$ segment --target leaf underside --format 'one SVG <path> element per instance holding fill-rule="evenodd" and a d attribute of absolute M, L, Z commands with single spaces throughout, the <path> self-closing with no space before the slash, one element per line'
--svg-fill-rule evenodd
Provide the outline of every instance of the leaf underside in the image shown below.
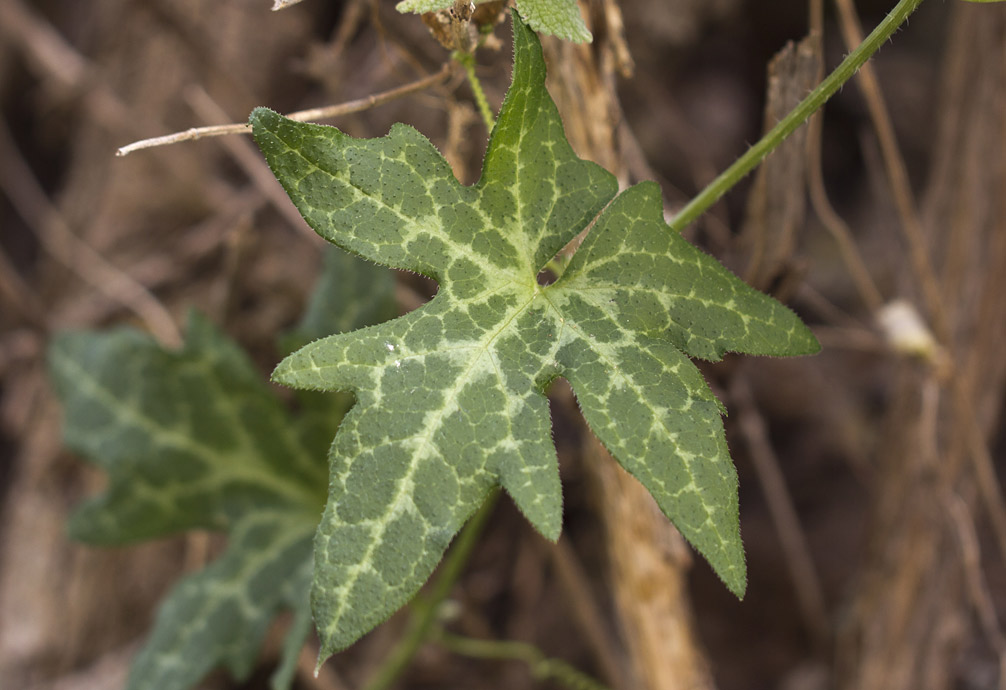
<path fill-rule="evenodd" d="M 165 351 L 148 336 L 129 329 L 100 333 L 69 333 L 55 339 L 49 351 L 50 372 L 65 408 L 64 436 L 67 445 L 87 456 L 110 474 L 107 493 L 85 503 L 71 518 L 71 535 L 95 544 L 120 544 L 196 528 L 228 531 L 229 543 L 222 555 L 202 571 L 182 579 L 162 602 L 151 636 L 131 667 L 127 690 L 183 690 L 193 686 L 211 669 L 221 664 L 240 680 L 250 675 L 271 621 L 281 609 L 294 614 L 271 686 L 277 689 L 290 687 L 300 650 L 311 626 L 309 591 L 313 573 L 312 539 L 325 498 L 327 482 L 325 454 L 349 400 L 315 393 L 303 399 L 298 417 L 291 417 L 244 353 L 203 318 L 193 314 L 182 351 Z M 300 344 L 337 331 L 359 327 L 393 316 L 393 280 L 389 273 L 334 249 L 327 258 L 319 287 L 301 324 L 289 340 Z M 358 284 L 367 286 L 367 299 L 357 299 Z"/>
<path fill-rule="evenodd" d="M 479 183 L 462 186 L 431 143 L 411 127 L 397 124 L 385 138 L 355 140 L 334 128 L 291 121 L 263 108 L 251 114 L 254 135 L 271 168 L 309 224 L 325 239 L 366 259 L 429 276 L 441 285 L 437 296 L 422 308 L 379 326 L 322 339 L 286 358 L 273 373 L 276 381 L 299 388 L 352 391 L 359 402 L 346 416 L 331 448 L 329 498 L 316 537 L 312 603 L 324 657 L 347 646 L 406 602 L 430 575 L 450 540 L 495 484 L 502 485 L 533 525 L 550 540 L 558 538 L 561 521 L 561 491 L 545 389 L 557 376 L 569 380 L 587 422 L 616 459 L 648 488 L 661 508 L 738 596 L 745 589 L 745 566 L 739 533 L 736 476 L 725 445 L 720 406 L 688 356 L 716 360 L 728 351 L 773 355 L 811 354 L 820 347 L 808 329 L 784 305 L 756 292 L 666 226 L 658 186 L 646 182 L 617 195 L 616 178 L 595 164 L 578 159 L 567 143 L 556 108 L 544 87 L 545 67 L 537 37 L 514 15 L 514 77 L 490 141 Z M 536 283 L 539 270 L 597 216 L 597 222 L 559 280 L 545 288 Z"/>
<path fill-rule="evenodd" d="M 592 36 L 585 24 L 576 0 L 516 0 L 516 6 L 521 15 L 531 28 L 538 32 L 556 36 L 562 39 L 577 43 L 586 43 L 592 41 Z M 448 9 L 454 4 L 454 0 L 403 0 L 396 5 L 398 12 L 423 13 Z M 475 4 L 482 4 L 491 0 L 475 0 Z"/>

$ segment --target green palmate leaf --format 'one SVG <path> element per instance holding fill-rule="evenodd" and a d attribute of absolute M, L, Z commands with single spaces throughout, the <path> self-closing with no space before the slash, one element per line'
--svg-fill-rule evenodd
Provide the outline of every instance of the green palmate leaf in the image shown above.
<path fill-rule="evenodd" d="M 223 663 L 239 679 L 249 675 L 270 622 L 280 609 L 294 612 L 279 667 L 273 677 L 273 688 L 289 688 L 301 646 L 312 625 L 308 595 L 312 574 L 311 539 L 322 511 L 327 481 L 324 456 L 348 402 L 317 394 L 303 400 L 299 417 L 291 417 L 241 350 L 196 314 L 191 318 L 185 348 L 176 352 L 162 349 L 146 335 L 127 329 L 104 333 L 73 333 L 58 337 L 48 352 L 53 381 L 65 405 L 65 442 L 109 471 L 109 491 L 81 507 L 71 520 L 71 534 L 92 543 L 113 544 L 149 538 L 193 528 L 224 529 L 231 535 L 226 551 L 203 571 L 183 579 L 163 602 L 148 643 L 131 668 L 128 689 L 181 690 L 192 686 L 212 668 Z M 369 266 L 341 252 L 332 252 L 308 313 L 297 331 L 300 342 L 341 330 L 362 326 L 389 314 L 393 287 L 387 271 Z M 360 284 L 369 285 L 369 297 L 352 316 L 337 307 L 347 299 L 355 299 Z"/>
<path fill-rule="evenodd" d="M 182 580 L 163 602 L 147 646 L 132 665 L 128 689 L 185 690 L 220 663 L 241 679 L 249 674 L 268 626 L 279 609 L 294 611 L 290 646 L 275 679 L 276 687 L 287 686 L 310 620 L 309 602 L 304 593 L 311 567 L 310 539 L 321 510 L 325 483 L 324 464 L 316 461 L 323 448 L 304 448 L 280 403 L 240 349 L 212 328 L 203 317 L 192 317 L 185 346 L 180 352 L 165 351 L 146 335 L 125 329 L 104 333 L 77 333 L 60 336 L 50 348 L 50 368 L 65 409 L 64 435 L 67 445 L 91 458 L 109 472 L 109 488 L 103 496 L 85 503 L 71 519 L 71 535 L 92 543 L 111 544 L 145 539 L 193 528 L 228 530 L 232 537 L 225 554 L 203 572 Z"/>
<path fill-rule="evenodd" d="M 572 42 L 583 43 L 592 41 L 592 35 L 586 27 L 576 0 L 516 0 L 517 9 L 533 29 L 541 33 L 553 35 Z M 424 13 L 447 9 L 454 5 L 454 0 L 403 0 L 396 5 L 396 9 L 400 12 Z M 490 0 L 475 0 L 475 4 L 481 4 Z"/>
<path fill-rule="evenodd" d="M 265 508 L 240 520 L 231 531 L 227 550 L 203 571 L 179 581 L 162 604 L 154 628 L 144 648 L 133 663 L 127 688 L 159 690 L 191 688 L 216 665 L 224 664 L 235 678 L 245 679 L 252 670 L 270 623 L 278 611 L 285 609 L 294 612 L 280 664 L 272 678 L 273 688 L 286 688 L 290 686 L 299 653 L 311 626 L 310 606 L 305 595 L 309 590 L 312 570 L 311 537 L 316 524 L 308 515 L 297 516 L 286 510 Z"/>
<path fill-rule="evenodd" d="M 290 433 L 288 415 L 241 350 L 196 314 L 190 321 L 186 345 L 179 353 L 161 349 L 150 337 L 127 328 L 105 333 L 72 333 L 57 338 L 50 351 L 51 370 L 65 409 L 64 437 L 68 446 L 88 456 L 110 473 L 107 493 L 84 504 L 71 519 L 72 536 L 93 543 L 124 543 L 194 528 L 227 529 L 245 515 L 265 507 L 308 509 L 317 502 L 319 487 L 325 484 L 324 472 Z"/>
<path fill-rule="evenodd" d="M 566 140 L 556 108 L 545 90 L 542 50 L 532 31 L 514 17 L 514 77 L 490 141 L 480 182 L 462 187 L 431 143 L 408 126 L 395 125 L 387 137 L 355 140 L 333 128 L 294 122 L 262 108 L 251 115 L 254 134 L 272 169 L 310 225 L 326 239 L 368 259 L 431 276 L 441 285 L 438 295 L 424 307 L 382 325 L 317 341 L 282 361 L 273 379 L 300 388 L 354 391 L 359 403 L 346 416 L 332 447 L 329 498 L 315 541 L 314 614 L 326 655 L 349 644 L 408 600 L 429 576 L 452 537 L 498 483 L 542 534 L 556 540 L 561 524 L 561 491 L 544 389 L 558 376 L 570 381 L 589 424 L 615 457 L 652 492 L 661 507 L 739 596 L 745 588 L 744 560 L 739 536 L 736 477 L 724 441 L 720 406 L 687 355 L 717 360 L 725 351 L 786 355 L 816 352 L 818 343 L 792 312 L 742 282 L 666 227 L 657 186 L 646 183 L 618 195 L 615 178 L 595 164 L 577 159 Z M 535 280 L 541 268 L 606 207 L 562 278 L 545 288 Z"/>

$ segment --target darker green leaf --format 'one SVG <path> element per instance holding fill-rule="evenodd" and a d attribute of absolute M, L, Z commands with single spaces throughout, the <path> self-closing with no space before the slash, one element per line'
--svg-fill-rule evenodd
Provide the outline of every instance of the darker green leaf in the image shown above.
<path fill-rule="evenodd" d="M 115 544 L 197 528 L 227 530 L 230 539 L 223 554 L 202 571 L 182 579 L 162 603 L 151 636 L 131 668 L 128 690 L 183 690 L 194 685 L 212 668 L 223 664 L 239 679 L 249 676 L 270 623 L 278 612 L 289 609 L 294 615 L 272 684 L 278 690 L 290 687 L 299 653 L 311 625 L 309 591 L 313 567 L 311 544 L 327 491 L 326 451 L 351 398 L 314 393 L 300 400 L 298 416 L 290 415 L 241 349 L 200 317 L 193 314 L 182 350 L 165 351 L 148 336 L 130 329 L 65 334 L 56 338 L 48 351 L 52 379 L 64 405 L 66 443 L 109 472 L 107 493 L 88 502 L 72 516 L 71 534 L 92 543 Z M 333 249 L 303 321 L 289 340 L 302 344 L 331 333 L 361 327 L 394 314 L 392 278 L 388 272 Z"/>

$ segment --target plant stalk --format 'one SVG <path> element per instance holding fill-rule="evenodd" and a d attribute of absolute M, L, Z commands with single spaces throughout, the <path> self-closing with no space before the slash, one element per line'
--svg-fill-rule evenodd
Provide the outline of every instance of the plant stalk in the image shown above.
<path fill-rule="evenodd" d="M 681 231 L 706 211 L 753 169 L 841 88 L 897 30 L 924 0 L 900 0 L 889 14 L 859 46 L 794 109 L 724 172 L 715 179 L 670 220 L 669 224 L 675 231 Z"/>
<path fill-rule="evenodd" d="M 561 660 L 548 658 L 536 647 L 525 642 L 487 640 L 464 637 L 441 631 L 438 642 L 450 651 L 460 655 L 487 660 L 507 660 L 520 661 L 528 665 L 533 675 L 539 680 L 553 680 L 575 690 L 609 690 L 606 686 Z"/>
<path fill-rule="evenodd" d="M 468 80 L 472 90 L 481 116 L 486 126 L 489 133 L 491 133 L 495 125 L 495 119 L 479 79 L 476 73 L 474 56 L 473 53 L 458 50 L 453 55 L 454 59 L 463 66 Z"/>

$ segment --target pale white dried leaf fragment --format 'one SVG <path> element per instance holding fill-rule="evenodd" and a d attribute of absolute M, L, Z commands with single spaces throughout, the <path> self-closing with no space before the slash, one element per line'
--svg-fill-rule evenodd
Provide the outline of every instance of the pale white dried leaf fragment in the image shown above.
<path fill-rule="evenodd" d="M 931 331 L 915 307 L 908 300 L 896 299 L 885 305 L 877 314 L 877 321 L 886 341 L 895 352 L 928 360 L 934 359 L 937 355 L 939 347 Z"/>
<path fill-rule="evenodd" d="M 297 4 L 303 0 L 274 0 L 274 4 L 272 8 L 273 11 L 277 11 Z"/>

